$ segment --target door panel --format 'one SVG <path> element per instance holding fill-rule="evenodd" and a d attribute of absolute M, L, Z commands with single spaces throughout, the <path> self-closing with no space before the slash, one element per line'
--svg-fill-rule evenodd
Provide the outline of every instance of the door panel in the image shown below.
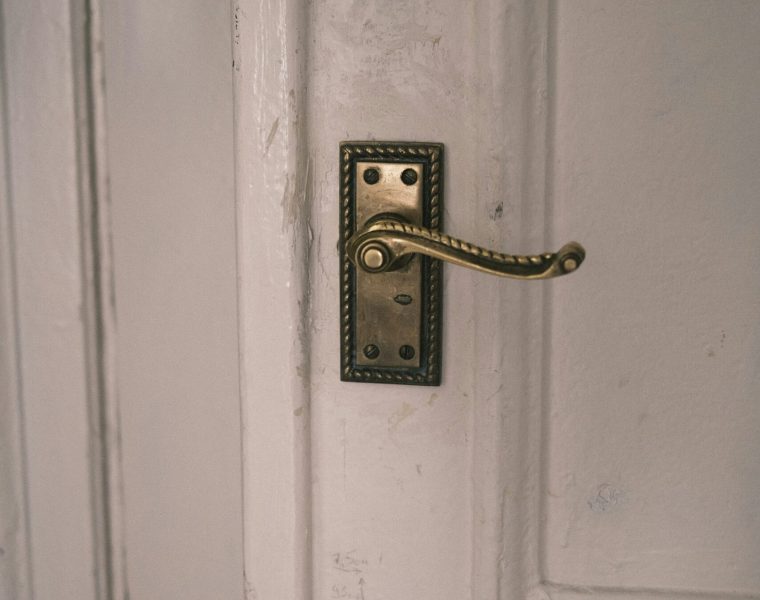
<path fill-rule="evenodd" d="M 338 142 L 347 139 L 431 140 L 446 143 L 446 228 L 479 244 L 537 252 L 545 248 L 546 5 L 539 3 L 402 3 L 393 6 L 344 2 L 271 5 L 244 1 L 235 9 L 234 22 L 242 335 L 243 405 L 245 438 L 246 576 L 250 597 L 381 598 L 457 598 L 523 594 L 536 582 L 537 539 L 536 488 L 541 382 L 543 285 L 519 285 L 452 268 L 445 273 L 444 384 L 439 388 L 417 388 L 339 382 L 339 283 L 335 245 L 338 231 Z"/>
<path fill-rule="evenodd" d="M 487 246 L 542 249 L 541 209 L 540 173 L 532 173 L 528 157 L 543 133 L 543 121 L 530 111 L 541 110 L 544 76 L 530 52 L 541 51 L 542 32 L 530 19 L 541 19 L 543 8 L 501 3 L 402 3 L 393 8 L 347 3 L 315 4 L 310 21 L 315 38 L 309 50 L 309 139 L 315 174 L 312 225 L 320 234 L 314 245 L 315 269 L 327 276 L 315 278 L 312 288 L 312 439 L 314 591 L 317 597 L 462 598 L 471 593 L 492 598 L 503 530 L 500 512 L 516 504 L 520 487 L 507 488 L 499 463 L 506 449 L 500 446 L 512 425 L 499 423 L 511 409 L 517 418 L 523 377 L 516 372 L 525 358 L 510 355 L 526 332 L 518 323 L 526 299 L 541 293 L 541 285 L 527 288 L 453 268 L 444 269 L 443 386 L 432 389 L 340 383 L 337 338 L 339 283 L 335 269 L 334 232 L 339 217 L 337 144 L 344 139 L 426 140 L 446 143 L 443 230 Z M 523 200 L 533 194 L 539 186 L 536 210 Z"/>
<path fill-rule="evenodd" d="M 755 42 L 760 28 L 760 5 L 749 3 L 657 3 L 561 2 L 557 10 L 555 36 L 554 221 L 586 241 L 590 259 L 581 272 L 554 288 L 551 319 L 548 413 L 546 421 L 545 570 L 549 580 L 576 585 L 674 589 L 760 594 L 760 461 L 759 351 L 760 262 L 758 258 L 760 127 L 755 113 L 760 92 L 760 50 Z"/>
<path fill-rule="evenodd" d="M 114 335 L 121 423 L 123 522 L 129 593 L 133 600 L 237 598 L 242 594 L 242 560 L 239 405 L 238 398 L 235 225 L 229 6 L 218 2 L 147 2 L 103 0 L 104 23 L 114 297 L 117 326 Z"/>
<path fill-rule="evenodd" d="M 760 220 L 751 198 L 760 143 L 752 116 L 760 59 L 750 43 L 760 26 L 754 4 L 589 2 L 357 3 L 347 2 L 271 5 L 241 1 L 234 12 L 242 280 L 244 419 L 246 425 L 247 587 L 254 597 L 274 597 L 284 585 L 299 598 L 477 598 L 651 595 L 758 594 L 758 514 L 752 499 L 760 480 L 754 459 L 760 415 L 754 405 L 758 291 L 754 250 Z M 339 382 L 337 234 L 338 212 L 338 142 L 347 139 L 439 141 L 446 145 L 444 230 L 483 245 L 536 253 L 573 237 L 588 245 L 589 259 L 578 273 L 558 281 L 526 284 L 445 268 L 443 385 L 433 389 Z M 286 498 L 277 511 L 261 496 L 270 485 Z M 283 277 L 264 281 L 256 273 L 284 272 Z M 295 532 L 272 545 L 276 530 Z M 300 385 L 286 384 L 296 371 Z"/>

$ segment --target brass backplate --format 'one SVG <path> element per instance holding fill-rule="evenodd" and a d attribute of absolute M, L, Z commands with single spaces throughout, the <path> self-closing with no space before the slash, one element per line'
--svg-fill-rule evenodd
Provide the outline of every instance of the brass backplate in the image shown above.
<path fill-rule="evenodd" d="M 439 385 L 441 368 L 441 261 L 417 254 L 401 269 L 379 273 L 369 273 L 353 265 L 345 252 L 345 242 L 374 218 L 394 216 L 412 224 L 440 230 L 442 210 L 443 148 L 441 144 L 409 142 L 343 142 L 340 147 L 341 176 L 340 265 L 342 281 L 341 292 L 341 379 L 345 381 L 426 385 Z"/>

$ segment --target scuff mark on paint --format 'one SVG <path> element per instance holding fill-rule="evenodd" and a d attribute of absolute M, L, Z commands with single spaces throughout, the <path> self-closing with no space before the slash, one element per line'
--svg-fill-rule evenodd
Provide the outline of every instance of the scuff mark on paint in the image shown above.
<path fill-rule="evenodd" d="M 609 512 L 614 508 L 622 504 L 625 500 L 625 492 L 606 483 L 603 483 L 597 489 L 595 495 L 590 498 L 587 503 L 592 512 L 597 513 Z"/>
<path fill-rule="evenodd" d="M 341 439 L 343 454 L 342 458 L 343 460 L 343 482 L 344 496 L 346 492 L 347 468 L 347 442 L 346 423 L 346 419 L 341 419 L 342 431 L 342 441 Z"/>
<path fill-rule="evenodd" d="M 237 2 L 234 4 L 233 17 L 234 28 L 233 37 L 233 54 L 232 67 L 234 71 L 239 72 L 242 64 L 242 60 L 240 48 L 241 38 L 240 28 L 241 20 L 245 15 L 245 14 L 240 6 Z"/>
<path fill-rule="evenodd" d="M 250 581 L 246 575 L 244 575 L 244 579 L 245 595 L 246 600 L 258 600 L 258 595 L 255 587 Z"/>
<path fill-rule="evenodd" d="M 336 552 L 332 554 L 333 568 L 343 572 L 361 574 L 363 570 L 368 564 L 368 560 L 358 554 L 356 549 L 345 552 Z"/>
<path fill-rule="evenodd" d="M 278 128 L 280 120 L 278 116 L 273 123 L 265 142 L 265 146 L 264 155 L 266 156 L 268 153 L 272 144 L 277 133 Z"/>
<path fill-rule="evenodd" d="M 404 402 L 399 410 L 393 413 L 388 419 L 388 431 L 391 433 L 395 432 L 400 424 L 415 413 L 416 409 L 408 403 Z"/>
<path fill-rule="evenodd" d="M 287 225 L 291 224 L 295 221 L 296 215 L 295 199 L 292 196 L 290 189 L 290 178 L 289 174 L 285 174 L 285 182 L 281 202 L 283 218 L 283 230 L 285 230 Z"/>

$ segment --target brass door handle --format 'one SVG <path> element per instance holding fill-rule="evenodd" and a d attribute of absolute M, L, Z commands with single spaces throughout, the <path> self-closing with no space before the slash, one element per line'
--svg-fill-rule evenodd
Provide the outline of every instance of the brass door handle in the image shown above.
<path fill-rule="evenodd" d="M 408 142 L 351 141 L 340 144 L 339 191 L 340 346 L 341 350 L 340 376 L 343 381 L 424 385 L 439 385 L 441 380 L 443 313 L 443 261 L 500 276 L 523 280 L 546 279 L 574 272 L 585 260 L 585 249 L 576 242 L 568 243 L 557 252 L 525 256 L 513 255 L 483 248 L 441 232 L 441 216 L 444 211 L 443 145 L 438 143 Z"/>
<path fill-rule="evenodd" d="M 405 223 L 401 219 L 386 218 L 370 224 L 353 235 L 346 243 L 346 253 L 352 263 L 370 274 L 396 270 L 405 265 L 412 255 L 416 253 L 494 275 L 524 280 L 546 279 L 570 273 L 578 269 L 585 257 L 585 250 L 578 242 L 568 242 L 558 252 L 527 256 L 506 254 L 484 248 L 430 229 Z"/>

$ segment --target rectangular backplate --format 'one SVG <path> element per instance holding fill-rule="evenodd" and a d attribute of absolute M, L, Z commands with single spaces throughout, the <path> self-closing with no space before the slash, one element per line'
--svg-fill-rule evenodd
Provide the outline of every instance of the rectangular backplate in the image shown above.
<path fill-rule="evenodd" d="M 354 266 L 346 254 L 345 245 L 352 235 L 378 216 L 396 215 L 409 223 L 438 231 L 441 226 L 442 205 L 443 149 L 442 144 L 409 142 L 343 142 L 340 147 L 341 199 L 340 237 L 341 301 L 341 379 L 345 381 L 426 385 L 439 385 L 441 368 L 441 284 L 442 270 L 440 261 L 417 254 L 401 269 L 381 273 L 368 273 Z M 407 173 L 406 184 L 402 179 L 402 173 L 409 170 L 415 173 Z M 364 177 L 369 169 L 374 177 Z"/>

